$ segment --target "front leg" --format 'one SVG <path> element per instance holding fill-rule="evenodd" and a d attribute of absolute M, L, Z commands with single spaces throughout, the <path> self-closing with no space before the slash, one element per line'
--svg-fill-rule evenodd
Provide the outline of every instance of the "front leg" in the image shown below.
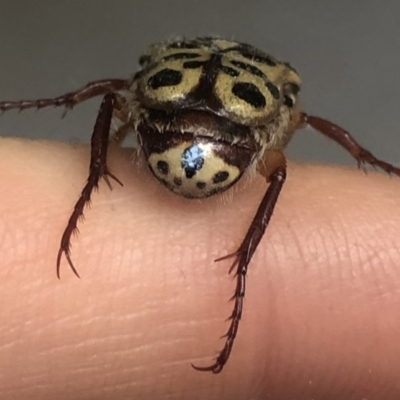
<path fill-rule="evenodd" d="M 192 365 L 194 369 L 201 371 L 211 371 L 214 373 L 220 373 L 228 360 L 237 334 L 243 308 L 243 304 L 245 293 L 245 283 L 248 266 L 264 234 L 272 215 L 280 193 L 286 178 L 286 161 L 284 155 L 280 152 L 270 151 L 265 154 L 264 159 L 259 166 L 259 172 L 264 175 L 270 184 L 266 192 L 254 218 L 241 244 L 236 252 L 227 256 L 221 257 L 215 261 L 220 261 L 229 258 L 234 257 L 235 259 L 229 270 L 230 274 L 236 266 L 236 287 L 235 292 L 231 300 L 234 300 L 234 307 L 230 318 L 230 326 L 224 337 L 226 337 L 225 344 L 215 361 L 212 365 L 205 367 L 200 367 Z"/>
<path fill-rule="evenodd" d="M 91 82 L 79 90 L 72 92 L 53 98 L 49 98 L 33 100 L 9 101 L 4 101 L 0 102 L 0 112 L 3 112 L 16 109 L 20 111 L 32 108 L 40 109 L 46 107 L 52 106 L 56 107 L 60 106 L 64 106 L 71 109 L 76 105 L 96 96 L 104 95 L 111 92 L 114 92 L 128 88 L 128 81 L 120 79 L 107 79 L 105 80 L 100 80 Z"/>
<path fill-rule="evenodd" d="M 60 269 L 61 257 L 64 254 L 73 272 L 79 277 L 79 274 L 74 266 L 70 256 L 70 243 L 71 237 L 77 230 L 77 223 L 80 217 L 82 217 L 84 208 L 86 204 L 90 203 L 90 199 L 93 189 L 98 189 L 98 184 L 101 178 L 104 178 L 111 190 L 111 184 L 109 178 L 113 179 L 121 185 L 122 184 L 109 170 L 106 163 L 110 128 L 115 102 L 115 94 L 111 93 L 105 96 L 101 105 L 95 124 L 91 140 L 91 156 L 88 179 L 74 208 L 62 237 L 57 259 L 57 275 L 60 279 Z"/>

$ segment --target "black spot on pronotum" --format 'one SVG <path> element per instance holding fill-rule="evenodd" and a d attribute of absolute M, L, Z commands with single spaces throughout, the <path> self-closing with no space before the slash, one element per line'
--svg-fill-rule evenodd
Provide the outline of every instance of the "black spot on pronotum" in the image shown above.
<path fill-rule="evenodd" d="M 173 43 L 172 42 L 169 46 L 168 44 L 168 48 L 185 49 L 195 49 L 199 48 L 199 45 L 193 42 L 182 42 L 178 41 Z"/>
<path fill-rule="evenodd" d="M 180 178 L 176 177 L 175 177 L 173 181 L 176 186 L 181 186 L 182 184 L 182 180 Z"/>
<path fill-rule="evenodd" d="M 203 189 L 206 187 L 206 183 L 201 181 L 200 181 L 196 183 L 197 188 L 202 190 Z"/>
<path fill-rule="evenodd" d="M 186 53 L 180 52 L 182 53 L 177 53 L 171 54 L 162 58 L 163 61 L 175 60 L 186 59 L 191 59 L 199 57 L 200 55 L 196 53 Z"/>
<path fill-rule="evenodd" d="M 202 67 L 204 65 L 204 61 L 186 61 L 185 63 L 184 61 L 183 67 L 186 69 L 194 69 Z"/>
<path fill-rule="evenodd" d="M 215 184 L 223 182 L 228 179 L 229 175 L 229 172 L 225 171 L 218 171 L 213 177 L 213 183 Z"/>
<path fill-rule="evenodd" d="M 165 175 L 168 175 L 169 171 L 169 166 L 167 162 L 162 160 L 161 160 L 157 162 L 157 170 L 161 173 Z"/>
<path fill-rule="evenodd" d="M 250 64 L 244 63 L 240 61 L 233 60 L 232 59 L 231 64 L 248 72 L 254 75 L 262 78 L 266 78 L 265 74 L 259 69 L 256 67 Z"/>
<path fill-rule="evenodd" d="M 266 105 L 266 101 L 264 96 L 254 84 L 246 82 L 238 82 L 233 85 L 232 89 L 232 93 L 239 98 L 249 104 L 255 108 L 264 108 Z"/>
<path fill-rule="evenodd" d="M 230 67 L 225 66 L 221 66 L 220 70 L 224 73 L 232 77 L 237 77 L 241 74 L 238 71 Z"/>
<path fill-rule="evenodd" d="M 280 97 L 280 92 L 277 86 L 276 86 L 270 82 L 268 82 L 267 81 L 266 86 L 270 92 L 274 99 L 278 100 Z"/>
<path fill-rule="evenodd" d="M 277 65 L 276 61 L 275 61 L 270 57 L 266 55 L 255 55 L 252 59 L 257 62 L 263 63 L 269 66 L 275 66 Z"/>
<path fill-rule="evenodd" d="M 178 85 L 182 79 L 182 73 L 178 71 L 166 68 L 152 75 L 148 81 L 148 85 L 153 89 L 157 89 L 161 87 Z"/>
<path fill-rule="evenodd" d="M 186 178 L 191 179 L 196 173 L 196 172 L 200 170 L 204 164 L 203 151 L 199 146 L 195 144 L 185 149 L 182 155 L 181 162 L 181 166 L 185 173 Z"/>

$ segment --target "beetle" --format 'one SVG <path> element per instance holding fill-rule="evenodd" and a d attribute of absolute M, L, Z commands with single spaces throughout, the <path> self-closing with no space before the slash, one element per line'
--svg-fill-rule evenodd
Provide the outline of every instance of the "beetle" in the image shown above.
<path fill-rule="evenodd" d="M 175 194 L 188 198 L 204 198 L 224 192 L 234 185 L 244 174 L 260 173 L 265 178 L 268 187 L 244 238 L 236 251 L 215 261 L 234 258 L 228 273 L 235 271 L 236 287 L 233 298 L 234 304 L 224 346 L 213 364 L 205 367 L 193 366 L 198 371 L 221 372 L 230 356 L 242 315 L 247 269 L 268 225 L 286 178 L 286 159 L 283 152 L 295 131 L 308 125 L 339 144 L 355 158 L 359 167 L 366 164 L 381 168 L 384 172 L 400 176 L 400 169 L 376 157 L 358 144 L 349 132 L 337 125 L 319 117 L 309 115 L 301 110 L 299 103 L 301 80 L 294 68 L 270 55 L 247 44 L 215 37 L 202 37 L 193 39 L 179 39 L 152 45 L 139 59 L 140 69 L 129 79 L 109 79 L 93 81 L 80 89 L 55 98 L 0 102 L 0 111 L 58 106 L 70 108 L 96 96 L 103 96 L 91 139 L 91 153 L 88 179 L 70 217 L 62 236 L 56 263 L 59 278 L 61 261 L 64 255 L 73 272 L 79 277 L 71 257 L 70 241 L 93 191 L 103 178 L 111 188 L 111 179 L 123 185 L 107 167 L 107 152 L 110 141 L 120 144 L 130 132 L 134 132 L 151 172 L 160 183 Z M 112 118 L 119 120 L 119 128 L 110 136 Z"/>

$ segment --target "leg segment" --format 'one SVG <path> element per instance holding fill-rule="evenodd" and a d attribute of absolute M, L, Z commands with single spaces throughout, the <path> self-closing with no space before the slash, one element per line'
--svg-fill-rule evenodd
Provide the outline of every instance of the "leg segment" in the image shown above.
<path fill-rule="evenodd" d="M 356 160 L 359 167 L 366 163 L 380 168 L 384 171 L 389 174 L 393 173 L 400 176 L 400 168 L 396 167 L 377 158 L 367 150 L 360 146 L 352 137 L 349 132 L 337 125 L 331 122 L 321 118 L 307 115 L 308 114 L 302 113 L 300 121 L 301 124 L 308 124 L 315 129 L 336 142 L 349 152 Z"/>
<path fill-rule="evenodd" d="M 126 123 L 119 127 L 112 135 L 109 141 L 115 145 L 121 145 L 130 131 L 132 131 L 132 124 L 130 123 Z"/>
<path fill-rule="evenodd" d="M 99 111 L 94 128 L 91 140 L 91 156 L 88 180 L 81 193 L 80 197 L 75 205 L 74 210 L 69 220 L 66 228 L 63 234 L 57 258 L 57 275 L 60 279 L 60 268 L 61 258 L 63 253 L 75 275 L 79 276 L 72 262 L 70 255 L 70 244 L 71 236 L 77 232 L 77 223 L 80 217 L 82 217 L 84 208 L 89 202 L 93 189 L 98 189 L 98 185 L 101 178 L 104 178 L 111 190 L 111 184 L 109 178 L 113 179 L 120 184 L 122 184 L 108 169 L 106 162 L 107 152 L 109 140 L 109 134 L 115 100 L 115 94 L 109 93 L 104 98 Z"/>
<path fill-rule="evenodd" d="M 227 332 L 224 336 L 226 338 L 224 347 L 216 359 L 215 363 L 207 367 L 199 367 L 192 365 L 196 370 L 203 371 L 211 371 L 214 373 L 220 373 L 228 360 L 234 343 L 242 313 L 244 296 L 245 296 L 245 281 L 248 266 L 254 253 L 263 236 L 272 215 L 278 198 L 286 177 L 286 167 L 284 165 L 275 168 L 269 176 L 270 185 L 261 203 L 246 235 L 239 248 L 235 253 L 218 259 L 216 261 L 224 260 L 235 256 L 235 260 L 230 268 L 229 273 L 236 267 L 236 289 L 232 299 L 234 302 L 234 308 L 230 318 L 230 326 Z"/>
<path fill-rule="evenodd" d="M 39 109 L 50 106 L 64 106 L 68 108 L 72 108 L 76 105 L 93 97 L 120 90 L 127 88 L 128 84 L 127 80 L 115 79 L 110 79 L 108 80 L 100 80 L 91 82 L 79 90 L 54 98 L 40 99 L 36 100 L 6 101 L 0 102 L 0 111 L 2 112 L 15 109 L 22 110 L 30 108 L 35 108 Z"/>

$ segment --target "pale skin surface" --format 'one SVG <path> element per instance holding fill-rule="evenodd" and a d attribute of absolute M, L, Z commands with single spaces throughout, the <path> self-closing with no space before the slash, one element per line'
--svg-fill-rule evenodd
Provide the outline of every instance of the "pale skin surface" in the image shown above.
<path fill-rule="evenodd" d="M 244 314 L 231 358 L 220 375 L 194 371 L 189 364 L 208 365 L 224 343 L 217 338 L 225 332 L 232 304 L 227 301 L 234 289 L 234 283 L 228 275 L 229 259 L 215 264 L 214 259 L 236 250 L 267 187 L 261 177 L 246 189 L 222 199 L 218 196 L 200 202 L 182 199 L 168 192 L 142 168 L 141 172 L 131 163 L 129 151 L 113 150 L 110 155 L 109 167 L 125 185 L 110 192 L 103 182 L 80 226 L 80 236 L 73 240 L 72 257 L 82 279 L 77 279 L 63 259 L 60 281 L 56 277 L 55 261 L 62 232 L 87 175 L 89 150 L 87 146 L 74 147 L 66 144 L 0 139 L 0 154 L 0 399 L 211 399 L 294 399 L 399 399 L 400 392 L 400 180 L 372 172 L 367 175 L 354 169 L 289 164 L 287 181 L 270 224 L 249 268 Z"/>

